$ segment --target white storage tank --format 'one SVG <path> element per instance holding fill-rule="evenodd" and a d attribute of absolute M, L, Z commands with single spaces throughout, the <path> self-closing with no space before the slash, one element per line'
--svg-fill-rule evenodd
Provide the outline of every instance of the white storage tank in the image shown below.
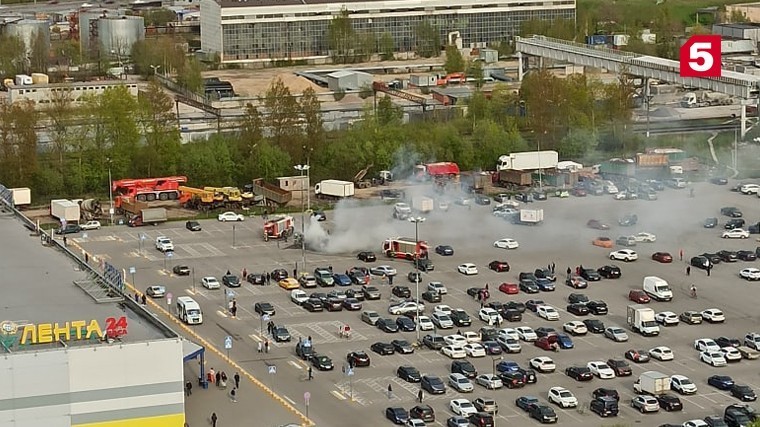
<path fill-rule="evenodd" d="M 98 29 L 98 36 L 101 52 L 105 54 L 114 54 L 124 56 L 129 55 L 134 44 L 145 37 L 145 31 L 144 18 L 139 16 L 123 16 L 119 17 L 110 17 L 100 18 L 97 23 Z"/>
<path fill-rule="evenodd" d="M 12 22 L 7 24 L 5 34 L 18 37 L 25 45 L 27 56 L 31 56 L 33 46 L 37 38 L 41 35 L 47 51 L 50 49 L 50 22 L 46 20 L 27 19 L 23 19 L 18 21 Z M 39 70 L 43 71 L 47 70 Z"/>

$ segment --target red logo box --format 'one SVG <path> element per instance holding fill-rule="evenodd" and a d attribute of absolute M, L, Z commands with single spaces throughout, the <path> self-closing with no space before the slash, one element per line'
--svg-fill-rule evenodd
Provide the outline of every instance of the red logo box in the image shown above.
<path fill-rule="evenodd" d="M 680 77 L 720 77 L 722 69 L 721 64 L 721 37 L 718 35 L 693 35 L 680 49 Z"/>

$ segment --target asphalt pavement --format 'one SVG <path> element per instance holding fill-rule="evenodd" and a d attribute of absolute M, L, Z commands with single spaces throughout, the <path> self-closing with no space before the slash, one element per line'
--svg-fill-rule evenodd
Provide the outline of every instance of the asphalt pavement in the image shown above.
<path fill-rule="evenodd" d="M 479 386 L 467 397 L 448 389 L 444 395 L 424 397 L 436 412 L 436 425 L 444 425 L 450 414 L 447 403 L 454 398 L 496 397 L 501 409 L 496 424 L 533 422 L 513 404 L 520 395 L 534 395 L 545 401 L 550 386 L 565 386 L 582 402 L 579 409 L 556 409 L 562 426 L 646 423 L 652 425 L 722 414 L 724 407 L 737 400 L 707 385 L 706 378 L 715 373 L 726 374 L 760 391 L 758 361 L 743 361 L 718 369 L 701 363 L 692 345 L 696 338 L 726 336 L 738 338 L 757 328 L 759 295 L 750 289 L 758 285 L 739 279 L 738 269 L 758 263 L 741 262 L 716 266 L 710 277 L 694 267 L 687 278 L 684 263 L 677 260 L 681 249 L 685 259 L 706 251 L 756 249 L 755 236 L 747 240 L 720 239 L 721 229 L 704 229 L 701 222 L 710 215 L 722 219 L 718 210 L 725 205 L 741 207 L 748 222 L 757 221 L 756 198 L 728 191 L 730 186 L 695 184 L 696 197 L 688 198 L 688 190 L 665 189 L 656 201 L 615 201 L 610 195 L 531 202 L 527 207 L 545 209 L 545 223 L 535 227 L 512 225 L 492 216 L 489 206 L 452 206 L 449 212 L 432 212 L 419 227 L 420 237 L 432 245 L 451 244 L 456 254 L 447 258 L 430 253 L 436 269 L 423 275 L 423 284 L 435 280 L 445 283 L 449 292 L 440 303 L 466 310 L 474 320 L 469 330 L 477 331 L 484 323 L 476 319 L 479 303 L 466 294 L 466 288 L 490 284 L 492 301 L 541 299 L 561 312 L 559 322 L 548 322 L 527 311 L 521 322 L 501 326 L 550 326 L 560 330 L 564 322 L 579 318 L 564 311 L 568 294 L 575 291 L 561 284 L 567 267 L 599 267 L 609 263 L 609 250 L 590 245 L 596 236 L 616 237 L 641 232 L 655 233 L 658 241 L 636 245 L 640 260 L 630 263 L 614 262 L 622 268 L 622 278 L 591 283 L 585 294 L 608 303 L 611 313 L 598 317 L 606 324 L 624 327 L 628 290 L 641 288 L 643 276 L 655 275 L 667 279 L 676 295 L 671 303 L 652 302 L 650 306 L 659 312 L 719 308 L 727 314 L 725 324 L 680 325 L 664 329 L 658 337 L 644 338 L 629 331 L 630 342 L 617 344 L 597 334 L 574 338 L 575 348 L 551 354 L 524 342 L 522 353 L 502 356 L 523 366 L 534 356 L 547 355 L 557 362 L 557 373 L 538 375 L 538 382 L 521 389 L 488 391 Z M 414 224 L 391 219 L 391 206 L 382 205 L 370 207 L 343 207 L 327 213 L 331 234 L 323 236 L 333 254 L 306 252 L 306 269 L 302 264 L 302 251 L 291 244 L 262 241 L 261 218 L 249 218 L 234 225 L 204 219 L 201 232 L 189 232 L 181 222 L 141 228 L 106 227 L 69 240 L 123 268 L 135 267 L 134 283 L 139 290 L 153 284 L 164 284 L 174 296 L 191 295 L 201 304 L 206 317 L 203 325 L 189 327 L 224 354 L 224 337 L 231 336 L 234 343 L 229 358 L 305 415 L 304 393 L 309 392 L 309 418 L 318 425 L 341 425 L 361 414 L 363 425 L 390 425 L 383 419 L 386 406 L 414 407 L 419 386 L 395 378 L 396 367 L 409 363 L 424 373 L 447 377 L 451 360 L 439 353 L 420 347 L 411 355 L 380 356 L 369 351 L 371 343 L 401 338 L 415 342 L 415 332 L 387 334 L 360 321 L 359 312 L 309 313 L 290 301 L 288 292 L 275 285 L 208 290 L 200 286 L 201 277 L 209 275 L 219 278 L 226 272 L 264 272 L 279 268 L 311 271 L 320 265 L 342 271 L 361 264 L 354 255 L 363 248 L 378 253 L 377 263 L 392 265 L 400 272 L 394 283 L 414 286 L 405 279 L 412 267 L 409 262 L 387 259 L 378 252 L 383 238 L 402 235 L 414 236 Z M 696 395 L 682 396 L 683 412 L 642 415 L 630 408 L 633 381 L 647 369 L 689 376 L 700 388 Z M 665 344 L 675 352 L 675 361 L 632 365 L 634 376 L 579 384 L 563 374 L 565 367 L 621 357 L 628 348 L 646 349 Z M 531 295 L 503 295 L 496 290 L 501 282 L 517 283 L 519 271 L 530 271 L 554 263 L 559 277 L 557 291 Z M 267 338 L 265 325 L 251 307 L 258 301 L 272 302 L 277 312 L 272 321 L 287 327 L 295 339 L 292 343 L 273 344 L 269 354 L 258 355 L 257 344 Z M 307 365 L 294 354 L 295 340 L 311 336 L 317 352 L 331 357 L 337 368 L 330 372 L 315 372 L 315 380 L 307 381 Z M 594 388 L 615 387 L 622 396 L 619 419 L 606 421 L 586 409 Z M 370 367 L 353 369 L 353 377 L 343 374 L 347 352 L 366 349 L 372 359 Z M 387 315 L 390 291 L 375 279 L 372 284 L 381 288 L 384 297 L 378 301 L 365 301 L 363 307 Z M 170 236 L 176 248 L 171 259 L 153 248 L 156 236 Z M 495 249 L 492 242 L 505 236 L 519 240 L 519 250 Z M 280 400 L 258 399 L 244 407 L 255 412 L 273 408 Z M 481 269 L 477 276 L 464 276 L 456 272 L 457 264 L 473 262 Z M 660 264 L 649 259 L 654 251 L 668 251 L 677 259 L 672 264 Z M 498 274 L 486 268 L 491 260 L 508 260 L 512 271 Z M 489 357 L 470 359 L 481 373 L 491 372 L 495 361 Z M 637 214 L 640 222 L 634 227 L 618 227 L 617 219 L 628 212 Z M 179 263 L 191 266 L 195 275 L 176 277 L 167 271 Z M 584 226 L 592 218 L 609 223 L 612 229 L 604 233 Z M 238 301 L 238 316 L 232 319 L 226 308 L 231 295 Z M 353 331 L 350 339 L 340 338 L 338 329 L 348 323 Z M 699 298 L 690 299 L 688 288 L 693 282 L 699 290 Z M 290 422 L 294 414 L 289 410 L 282 423 Z M 386 394 L 389 383 L 394 390 L 390 400 Z M 195 410 L 191 398 L 187 413 Z M 276 366 L 276 373 L 270 375 L 270 366 Z M 202 406 L 201 417 L 210 410 Z M 427 315 L 434 304 L 427 304 Z M 202 391 L 213 395 L 217 390 Z"/>

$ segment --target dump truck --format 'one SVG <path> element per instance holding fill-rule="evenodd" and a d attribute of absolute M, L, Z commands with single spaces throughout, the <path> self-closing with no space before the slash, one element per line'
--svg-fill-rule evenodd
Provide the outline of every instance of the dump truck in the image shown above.
<path fill-rule="evenodd" d="M 435 207 L 435 203 L 433 199 L 428 197 L 421 196 L 417 196 L 412 199 L 412 209 L 418 212 L 423 213 L 427 213 L 432 211 Z"/>
<path fill-rule="evenodd" d="M 50 211 L 50 215 L 62 222 L 73 223 L 77 223 L 80 219 L 80 205 L 68 199 L 57 199 L 55 200 L 51 200 Z"/>
<path fill-rule="evenodd" d="M 85 199 L 79 203 L 80 209 L 81 219 L 84 221 L 88 221 L 97 220 L 101 218 L 103 214 L 102 207 L 100 203 L 97 199 Z"/>
<path fill-rule="evenodd" d="M 438 162 L 436 163 L 422 164 L 414 166 L 414 175 L 419 181 L 431 179 L 436 180 L 452 180 L 459 179 L 460 171 L 458 164 L 451 162 Z"/>
<path fill-rule="evenodd" d="M 315 185 L 315 194 L 317 197 L 336 198 L 340 199 L 354 196 L 354 183 L 352 182 L 336 180 L 323 180 Z"/>
<path fill-rule="evenodd" d="M 530 186 L 532 183 L 532 173 L 515 170 L 501 170 L 494 172 L 492 180 L 495 185 L 502 187 L 508 187 L 513 185 L 520 186 Z"/>
<path fill-rule="evenodd" d="M 659 326 L 655 320 L 655 314 L 654 310 L 643 305 L 637 304 L 635 305 L 629 305 L 627 308 L 627 315 L 626 317 L 627 323 L 631 330 L 645 336 L 657 336 L 660 332 Z"/>
<path fill-rule="evenodd" d="M 167 212 L 165 208 L 144 208 L 132 215 L 129 219 L 128 226 L 133 227 L 148 225 L 155 225 L 167 221 Z"/>
<path fill-rule="evenodd" d="M 538 225 L 542 223 L 544 219 L 544 213 L 543 209 L 521 209 L 512 215 L 510 219 L 513 224 L 528 225 Z"/>
<path fill-rule="evenodd" d="M 553 169 L 557 167 L 559 162 L 559 156 L 557 151 L 547 150 L 549 151 L 533 151 L 512 153 L 508 155 L 503 155 L 498 158 L 497 165 L 497 170 L 513 170 L 530 171 L 540 169 Z"/>
<path fill-rule="evenodd" d="M 471 193 L 482 193 L 484 190 L 490 179 L 489 174 L 484 172 L 467 172 L 461 174 L 460 181 L 461 189 L 466 192 Z"/>
<path fill-rule="evenodd" d="M 670 389 L 670 376 L 664 374 L 656 371 L 647 371 L 642 373 L 633 385 L 633 389 L 636 393 L 641 394 L 659 395 L 667 393 Z"/>
<path fill-rule="evenodd" d="M 277 186 L 266 182 L 260 178 L 254 180 L 252 184 L 244 186 L 245 191 L 264 198 L 266 204 L 271 205 L 284 205 L 292 200 L 292 193 Z"/>
<path fill-rule="evenodd" d="M 277 217 L 270 218 L 265 222 L 263 227 L 264 235 L 264 240 L 267 241 L 270 239 L 281 239 L 293 235 L 294 231 L 294 220 L 292 216 L 275 216 Z"/>
<path fill-rule="evenodd" d="M 13 188 L 9 190 L 12 192 L 12 200 L 15 207 L 27 206 L 31 204 L 31 190 L 28 188 Z"/>

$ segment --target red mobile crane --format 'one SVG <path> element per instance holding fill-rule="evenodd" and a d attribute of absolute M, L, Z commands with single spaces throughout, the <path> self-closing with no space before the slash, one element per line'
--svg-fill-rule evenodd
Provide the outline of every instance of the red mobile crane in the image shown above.
<path fill-rule="evenodd" d="M 168 177 L 133 179 L 124 179 L 111 182 L 114 195 L 115 208 L 119 208 L 123 201 L 130 201 L 150 202 L 158 200 L 165 201 L 179 199 L 180 194 L 179 187 L 182 184 L 187 182 L 187 177 L 183 176 L 172 176 Z"/>

